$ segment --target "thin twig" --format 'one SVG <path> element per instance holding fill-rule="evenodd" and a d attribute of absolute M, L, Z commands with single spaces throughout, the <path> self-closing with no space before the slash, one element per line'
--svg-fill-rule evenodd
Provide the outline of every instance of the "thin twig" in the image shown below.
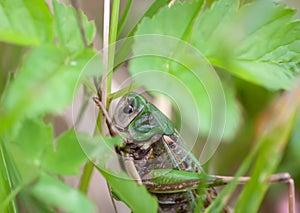
<path fill-rule="evenodd" d="M 113 193 L 109 184 L 108 183 L 107 181 L 106 184 L 109 192 L 110 198 L 114 208 L 115 212 L 118 213 L 118 212 L 115 201 L 114 201 L 113 197 Z"/>
<path fill-rule="evenodd" d="M 125 8 L 123 12 L 123 14 L 119 23 L 117 31 L 117 36 L 119 36 L 124 26 L 126 20 L 128 16 L 128 14 L 132 4 L 132 0 L 127 0 L 127 3 Z"/>
<path fill-rule="evenodd" d="M 103 63 L 105 67 L 102 78 L 101 89 L 101 100 L 104 106 L 106 106 L 106 99 L 108 91 L 107 92 L 108 87 L 107 76 L 109 72 L 109 46 L 110 26 L 110 0 L 104 0 L 104 10 L 103 29 Z M 106 120 L 105 117 L 103 117 L 102 122 L 102 132 L 104 135 L 108 135 L 109 134 L 106 128 L 105 127 Z"/>

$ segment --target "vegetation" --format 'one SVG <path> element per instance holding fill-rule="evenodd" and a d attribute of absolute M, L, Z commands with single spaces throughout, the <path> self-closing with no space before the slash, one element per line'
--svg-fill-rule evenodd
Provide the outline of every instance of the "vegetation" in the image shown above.
<path fill-rule="evenodd" d="M 95 122 L 94 136 L 76 129 L 82 120 L 88 102 L 97 94 L 98 84 L 102 86 L 102 96 L 108 108 L 111 100 L 133 88 L 129 87 L 112 93 L 112 80 L 119 67 L 126 68 L 133 82 L 156 96 L 158 91 L 171 98 L 175 112 L 172 118 L 176 127 L 189 129 L 188 133 L 196 134 L 197 141 L 193 151 L 198 155 L 203 150 L 200 161 L 209 172 L 227 175 L 251 175 L 252 179 L 243 189 L 236 205 L 236 212 L 254 212 L 259 210 L 269 185 L 265 181 L 270 174 L 277 172 L 290 172 L 298 185 L 300 171 L 297 167 L 300 157 L 298 150 L 300 145 L 300 118 L 298 114 L 300 102 L 300 91 L 297 80 L 300 70 L 300 22 L 295 18 L 296 10 L 268 0 L 246 3 L 236 0 L 220 0 L 210 3 L 199 0 L 177 2 L 170 7 L 168 0 L 155 0 L 128 33 L 125 28 L 131 14 L 133 0 L 127 0 L 124 9 L 120 10 L 120 0 L 112 1 L 110 25 L 104 17 L 103 51 L 98 54 L 93 45 L 93 40 L 102 30 L 79 9 L 76 0 L 67 5 L 54 0 L 50 6 L 40 0 L 0 0 L 0 68 L 0 212 L 53 212 L 59 210 L 67 212 L 97 212 L 96 206 L 87 195 L 92 172 L 95 167 L 108 182 L 114 198 L 121 200 L 134 212 L 157 212 L 157 203 L 144 186 L 139 186 L 124 173 L 113 170 L 108 165 L 116 156 L 112 148 L 123 143 L 119 137 L 109 138 L 104 128 L 96 127 L 104 124 L 101 112 Z M 54 119 L 62 114 L 80 92 L 84 93 L 85 99 L 80 107 L 81 113 L 75 117 L 72 127 L 57 134 Z M 215 201 L 206 211 L 219 212 L 237 187 L 234 181 L 223 189 Z M 62 177 L 71 175 L 80 177 L 79 188 L 74 188 L 63 182 Z M 273 194 L 286 194 L 283 190 L 269 194 L 270 199 L 280 199 Z M 204 145 L 206 140 L 211 140 L 213 145 Z M 110 15 L 110 11 L 106 10 L 104 15 Z"/>

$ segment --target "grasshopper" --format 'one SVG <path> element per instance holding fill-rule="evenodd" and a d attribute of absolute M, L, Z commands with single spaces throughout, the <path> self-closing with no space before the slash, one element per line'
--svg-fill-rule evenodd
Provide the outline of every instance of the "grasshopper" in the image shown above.
<path fill-rule="evenodd" d="M 214 187 L 229 184 L 235 177 L 225 176 L 207 175 L 198 161 L 184 143 L 180 135 L 174 127 L 171 121 L 158 109 L 143 96 L 134 92 L 129 92 L 121 98 L 114 111 L 111 119 L 99 96 L 93 99 L 101 110 L 106 119 L 109 129 L 111 135 L 124 135 L 124 143 L 122 147 L 116 147 L 117 152 L 122 156 L 124 167 L 131 178 L 135 179 L 137 183 L 145 185 L 150 193 L 156 196 L 159 204 L 159 208 L 158 212 L 193 212 L 198 204 L 199 197 L 202 198 L 201 209 L 207 208 L 217 195 Z M 286 173 L 276 174 L 269 177 L 269 182 L 282 182 L 288 184 L 289 196 L 289 213 L 295 213 L 295 196 L 293 179 Z M 250 177 L 238 177 L 238 183 L 243 184 L 250 180 Z M 199 185 L 206 187 L 206 192 L 200 192 Z M 229 212 L 229 209 L 224 209 L 223 212 Z"/>

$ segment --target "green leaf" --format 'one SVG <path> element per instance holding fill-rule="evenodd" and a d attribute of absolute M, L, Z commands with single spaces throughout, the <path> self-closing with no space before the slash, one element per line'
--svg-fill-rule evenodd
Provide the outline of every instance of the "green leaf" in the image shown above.
<path fill-rule="evenodd" d="M 32 195 L 46 204 L 70 213 L 80 213 L 84 212 L 88 213 L 92 213 L 96 212 L 96 208 L 92 202 L 85 197 L 80 191 L 76 190 L 56 179 L 46 174 L 47 173 L 42 173 L 39 178 L 37 182 L 29 189 Z"/>
<path fill-rule="evenodd" d="M 191 42 L 196 47 L 201 50 L 204 55 L 208 57 L 215 53 L 222 54 L 222 51 L 220 51 L 220 42 L 217 40 L 220 39 L 219 31 L 223 30 L 224 26 L 232 17 L 234 13 L 238 10 L 239 2 L 238 0 L 218 0 L 220 1 L 215 1 L 213 5 L 202 14 L 200 19 L 198 23 L 196 23 L 193 34 Z"/>
<path fill-rule="evenodd" d="M 166 6 L 161 9 L 157 14 L 150 18 L 147 17 L 143 19 L 138 28 L 135 35 L 139 35 L 151 33 L 152 34 L 158 34 L 172 36 L 179 38 L 183 37 L 183 36 L 189 28 L 190 25 L 193 24 L 193 18 L 202 10 L 203 1 L 196 1 L 192 3 L 188 2 L 182 3 L 178 3 L 174 4 L 171 8 L 166 7 Z"/>
<path fill-rule="evenodd" d="M 57 34 L 58 40 L 61 46 L 65 47 L 71 52 L 77 52 L 83 50 L 85 46 L 81 33 L 80 24 L 79 26 L 78 20 L 76 16 L 76 12 L 74 8 L 70 6 L 67 6 L 62 3 L 58 3 L 57 1 L 53 1 L 53 5 L 55 18 L 55 23 Z M 93 21 L 88 21 L 87 17 L 86 17 L 81 10 L 80 12 L 82 25 L 85 35 L 87 41 L 87 45 L 90 45 L 94 36 L 95 36 L 96 30 L 95 26 Z"/>
<path fill-rule="evenodd" d="M 53 130 L 51 126 L 49 126 L 38 120 L 33 120 L 25 119 L 18 131 L 16 135 L 8 145 L 10 150 L 11 150 L 19 172 L 23 181 L 27 182 L 35 178 L 39 173 L 42 166 L 42 160 L 44 157 L 45 152 L 48 148 L 54 146 L 52 145 L 53 135 Z"/>
<path fill-rule="evenodd" d="M 245 176 L 251 165 L 255 160 L 255 164 L 251 176 L 251 180 L 246 184 L 235 210 L 237 212 L 257 212 L 259 206 L 270 182 L 266 181 L 269 177 L 276 169 L 281 159 L 291 131 L 298 108 L 299 110 L 300 102 L 299 94 L 300 88 L 299 86 L 292 91 L 286 92 L 274 102 L 273 102 L 271 106 L 262 116 L 262 121 L 258 134 L 258 139 L 253 148 L 245 158 L 242 164 L 236 173 L 235 177 Z M 238 184 L 237 179 L 234 179 L 220 192 L 218 196 L 204 212 L 221 212 L 229 198 L 231 196 Z"/>
<path fill-rule="evenodd" d="M 13 213 L 18 212 L 17 204 L 15 198 L 14 200 L 13 198 L 9 204 L 7 200 L 12 193 L 13 189 L 13 181 L 11 175 L 12 174 L 10 166 L 8 160 L 8 155 L 7 151 L 4 147 L 4 144 L 2 140 L 0 142 L 0 186 L 1 184 L 0 191 L 0 211 L 4 213 Z M 5 202 L 6 202 L 8 203 L 4 203 Z"/>
<path fill-rule="evenodd" d="M 287 150 L 284 157 L 283 162 L 281 162 L 280 166 L 279 171 L 287 172 L 288 171 L 291 175 L 294 178 L 299 176 L 300 175 L 300 171 L 298 169 L 297 165 L 299 165 L 300 163 L 300 153 L 298 152 L 300 145 L 299 140 L 300 142 L 300 115 L 298 111 L 297 119 L 289 142 L 287 145 Z"/>
<path fill-rule="evenodd" d="M 17 0 L 11 0 L 7 1 L 0 1 L 0 18 L 1 22 L 0 29 L 0 40 L 3 41 L 21 45 L 39 45 L 43 43 L 48 43 L 52 42 L 54 37 L 53 30 L 53 22 L 51 14 L 49 9 L 47 5 L 44 1 L 36 0 L 27 1 Z"/>
<path fill-rule="evenodd" d="M 26 188 L 22 191 L 22 192 L 18 194 L 18 200 L 21 204 L 22 202 L 22 210 L 24 210 L 26 212 L 36 212 L 51 213 L 55 212 L 55 208 L 45 204 L 44 202 L 31 195 Z"/>
<path fill-rule="evenodd" d="M 79 134 L 78 137 L 83 150 L 86 154 L 94 163 L 105 178 L 109 185 L 112 189 L 114 194 L 123 201 L 131 208 L 133 212 L 157 212 L 157 203 L 154 197 L 149 194 L 145 186 L 138 186 L 135 181 L 129 178 L 125 173 L 121 172 L 117 172 L 115 166 L 113 168 L 109 168 L 110 165 L 114 165 L 119 160 L 120 156 L 117 156 L 113 147 L 122 145 L 123 141 L 121 137 L 116 137 L 110 138 L 99 136 L 92 137 L 87 134 Z"/>
<path fill-rule="evenodd" d="M 121 58 L 121 64 L 123 61 L 123 59 L 128 57 L 131 53 L 132 47 L 132 43 L 133 45 L 134 41 L 135 40 L 131 39 L 135 32 L 136 32 L 137 28 L 144 17 L 151 17 L 155 15 L 159 10 L 160 9 L 165 6 L 169 3 L 169 0 L 154 0 L 151 5 L 147 10 L 143 16 L 139 20 L 131 30 L 128 34 L 126 39 L 122 41 L 122 43 L 118 49 L 116 50 L 115 59 L 115 64 L 118 65 L 119 65 L 118 57 L 119 58 Z"/>
<path fill-rule="evenodd" d="M 196 26 L 192 39 L 192 43 L 207 56 L 211 63 L 221 67 L 238 77 L 272 90 L 283 89 L 288 89 L 293 86 L 296 75 L 300 73 L 300 58 L 299 49 L 300 21 L 292 21 L 295 11 L 280 5 L 276 5 L 269 1 L 257 1 L 243 6 L 237 10 L 237 1 L 233 0 L 231 5 L 228 1 L 220 0 L 213 5 L 211 9 L 205 12 Z M 224 20 L 220 18 L 224 16 Z"/>
<path fill-rule="evenodd" d="M 263 124 L 259 139 L 257 143 L 260 147 L 256 161 L 251 174 L 251 179 L 245 186 L 235 210 L 237 212 L 257 212 L 264 195 L 270 183 L 267 180 L 271 174 L 275 172 L 283 155 L 285 147 L 293 127 L 298 110 L 300 105 L 299 96 L 300 87 L 299 87 L 290 92 L 287 92 L 280 97 L 265 114 L 263 118 L 267 119 Z"/>
<path fill-rule="evenodd" d="M 135 181 L 130 179 L 127 175 L 118 173 L 120 174 L 112 173 L 111 171 L 107 171 L 100 169 L 100 171 L 105 178 L 109 185 L 112 189 L 113 192 L 117 197 L 128 205 L 134 213 L 142 212 L 151 213 L 156 213 L 158 209 L 158 205 L 156 200 L 153 196 L 149 194 L 145 186 L 138 186 Z"/>
<path fill-rule="evenodd" d="M 80 165 L 86 160 L 86 156 L 83 152 L 78 142 L 77 136 L 74 130 L 70 130 L 57 139 L 57 146 L 55 152 L 53 141 L 53 131 L 51 126 L 49 126 L 38 120 L 32 120 L 26 119 L 23 123 L 16 135 L 8 145 L 10 151 L 11 151 L 18 170 L 19 178 L 19 182 L 15 183 L 18 187 L 30 183 L 42 174 L 42 176 L 46 174 L 42 173 L 46 171 L 58 174 L 65 175 L 71 175 L 78 174 Z M 45 197 L 39 194 L 40 193 L 34 190 L 42 190 L 42 187 L 50 187 L 51 181 L 48 183 L 42 181 L 41 185 L 33 186 L 34 195 L 43 202 L 53 205 L 56 207 L 61 207 L 62 203 L 57 203 L 57 200 L 45 201 Z M 82 195 L 74 195 L 80 193 L 73 189 L 68 192 L 70 197 L 65 199 L 83 199 L 83 205 L 87 205 Z M 69 189 L 62 187 L 60 190 L 58 185 L 54 193 L 59 193 Z M 71 208 L 70 212 L 74 211 L 71 206 L 66 206 L 66 209 Z M 60 202 L 69 202 L 63 200 Z M 26 201 L 26 197 L 24 194 L 24 198 Z"/>
<path fill-rule="evenodd" d="M 43 46 L 32 50 L 23 62 L 14 81 L 11 83 L 7 89 L 2 102 L 3 111 L 0 115 L 2 121 L 0 125 L 0 132 L 8 129 L 17 122 L 21 120 L 25 117 L 35 116 L 46 112 L 51 113 L 61 112 L 72 99 L 80 79 L 83 75 L 81 71 L 89 59 L 93 57 L 94 53 L 93 51 L 86 51 L 85 53 L 74 58 L 70 58 L 66 52 L 58 48 L 51 46 Z"/>
<path fill-rule="evenodd" d="M 84 154 L 78 141 L 78 137 L 74 129 L 70 129 L 70 130 L 66 132 L 57 139 L 55 148 L 53 147 L 49 148 L 44 155 L 43 161 L 42 163 L 44 168 L 57 174 L 64 175 L 77 175 L 80 171 L 80 167 L 87 159 L 86 155 Z"/>
<path fill-rule="evenodd" d="M 181 69 L 186 70 L 186 68 L 182 66 L 172 64 L 172 68 L 169 68 L 171 61 L 175 56 L 176 50 L 180 51 L 177 45 L 177 40 L 171 40 L 168 44 L 168 38 L 164 35 L 182 38 L 189 27 L 189 25 L 195 14 L 197 14 L 201 8 L 201 3 L 200 5 L 196 2 L 193 3 L 187 2 L 184 3 L 177 3 L 170 8 L 166 7 L 162 8 L 158 13 L 151 18 L 144 18 L 138 27 L 135 36 L 150 34 L 157 34 L 157 37 L 141 39 L 139 39 L 144 37 L 135 37 L 135 43 L 133 47 L 134 55 L 129 64 L 129 70 L 133 77 L 135 77 L 136 82 L 138 82 L 149 88 L 149 86 L 157 84 L 162 86 L 165 85 L 164 89 L 171 89 L 171 85 L 167 83 L 166 79 L 162 78 L 157 78 L 157 82 L 153 82 L 150 78 L 144 77 L 136 78 L 137 74 L 149 71 L 174 72 L 170 73 L 186 83 L 192 81 L 194 76 L 180 70 Z M 205 116 L 202 123 L 201 130 L 207 131 L 209 125 L 206 118 L 210 117 L 210 113 L 203 109 L 200 114 Z M 208 100 L 202 85 L 197 84 L 193 87 L 197 89 L 199 94 L 203 95 L 203 100 Z M 203 105 L 198 109 L 202 109 L 206 102 L 206 101 L 202 101 Z M 192 117 L 186 113 L 185 117 L 189 116 L 190 119 Z M 195 84 L 188 84 L 192 86 Z M 179 17 L 178 14 L 182 14 Z M 159 35 L 163 35 L 160 38 Z M 165 57 L 169 57 L 166 60 Z"/>
<path fill-rule="evenodd" d="M 99 135 L 92 137 L 91 136 L 87 134 L 81 133 L 82 134 L 77 134 L 78 140 L 84 153 L 88 156 L 88 158 L 94 162 L 98 162 L 96 164 L 102 168 L 106 167 L 106 164 L 117 158 L 114 149 L 115 146 L 120 146 L 124 143 L 123 142 L 122 138 L 118 137 L 108 138 L 110 137 L 104 137 L 100 135 Z"/>
<path fill-rule="evenodd" d="M 211 117 L 220 114 L 218 123 L 225 125 L 225 129 L 223 138 L 228 140 L 233 137 L 241 121 L 239 106 L 235 99 L 233 89 L 225 88 L 223 97 L 219 98 L 227 100 L 226 111 L 217 109 L 222 105 L 220 102 L 217 104 L 212 104 L 211 93 L 215 93 L 215 89 L 223 86 L 218 82 L 218 76 L 214 75 L 215 71 L 209 68 L 205 58 L 198 52 L 197 54 L 193 52 L 194 47 L 189 45 L 190 36 L 193 35 L 193 27 L 202 8 L 201 3 L 197 1 L 192 3 L 188 2 L 176 4 L 170 8 L 162 8 L 159 13 L 151 18 L 145 18 L 141 23 L 136 32 L 135 43 L 133 48 L 134 56 L 130 62 L 129 70 L 136 80 L 149 88 L 153 85 L 157 84 L 169 95 L 176 93 L 178 94 L 183 93 L 176 88 L 179 83 L 176 86 L 169 83 L 165 78 L 161 77 L 157 78 L 154 83 L 148 78 L 134 77 L 141 73 L 156 71 L 166 72 L 183 84 L 183 89 L 192 94 L 193 98 L 197 104 L 197 111 L 194 112 L 187 101 L 182 101 L 183 105 L 181 113 L 185 113 L 181 116 L 190 122 L 182 125 L 189 125 L 192 129 L 199 127 L 200 133 L 207 136 L 212 129 L 212 119 L 217 120 Z M 199 69 L 203 67 L 198 76 L 193 75 L 194 69 Z M 154 33 L 158 35 L 151 37 L 141 37 L 140 35 L 152 34 Z M 195 124 L 195 113 L 198 113 L 200 119 Z M 226 122 L 226 126 L 222 121 L 224 117 L 228 118 Z M 177 37 L 176 39 L 167 36 Z M 214 109 L 212 111 L 212 105 L 214 105 Z M 224 84 L 223 87 L 229 87 Z M 216 84 L 219 84 L 217 88 Z"/>
<path fill-rule="evenodd" d="M 1 42 L 0 43 L 0 71 L 1 69 L 0 76 L 0 99 L 1 99 L 3 91 L 4 91 L 10 80 L 12 75 L 12 72 L 17 69 L 18 66 L 24 52 L 25 48 L 17 45 L 12 45 L 7 43 Z"/>
<path fill-rule="evenodd" d="M 145 17 L 150 17 L 150 18 L 156 14 L 160 9 L 167 5 L 171 1 L 167 0 L 154 0 L 150 6 L 137 23 L 131 30 L 128 34 L 127 37 L 127 38 L 133 36 L 139 24 L 143 19 Z M 133 45 L 131 44 L 132 40 L 129 41 L 131 41 L 129 46 Z"/>
<path fill-rule="evenodd" d="M 241 119 L 242 112 L 242 108 L 239 102 L 236 97 L 236 91 L 232 84 L 228 83 L 224 81 L 222 85 L 223 85 L 224 92 L 226 104 L 226 121 L 223 138 L 224 141 L 233 139 L 242 123 L 242 117 Z"/>

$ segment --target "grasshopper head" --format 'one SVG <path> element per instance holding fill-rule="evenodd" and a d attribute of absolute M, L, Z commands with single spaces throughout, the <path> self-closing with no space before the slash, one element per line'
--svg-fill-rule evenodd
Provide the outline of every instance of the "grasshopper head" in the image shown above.
<path fill-rule="evenodd" d="M 131 122 L 140 114 L 147 102 L 145 98 L 141 95 L 138 94 L 134 92 L 129 92 L 129 93 L 123 96 L 117 105 L 114 111 L 113 118 L 113 122 L 116 127 L 121 131 L 122 131 L 126 130 Z"/>
<path fill-rule="evenodd" d="M 113 117 L 113 124 L 116 128 L 122 132 L 128 133 L 128 139 L 137 143 L 154 142 L 158 140 L 163 135 L 172 135 L 174 132 L 174 128 L 170 120 L 160 111 L 156 107 L 146 100 L 143 96 L 133 92 L 131 92 L 124 96 L 123 96 L 117 105 Z"/>

